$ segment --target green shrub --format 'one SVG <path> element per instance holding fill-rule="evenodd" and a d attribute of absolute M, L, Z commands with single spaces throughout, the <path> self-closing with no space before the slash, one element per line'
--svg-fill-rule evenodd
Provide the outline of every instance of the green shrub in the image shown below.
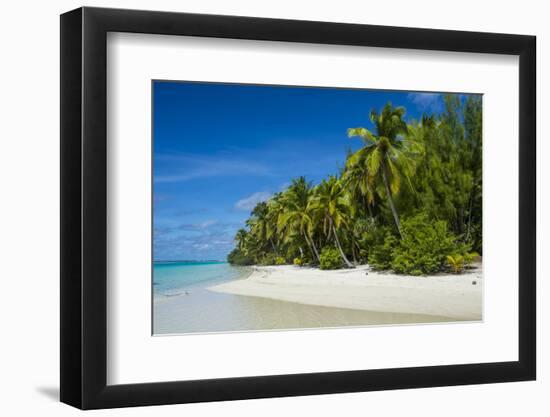
<path fill-rule="evenodd" d="M 324 247 L 320 255 L 320 269 L 326 270 L 329 269 L 337 269 L 343 267 L 343 262 L 340 255 L 339 251 L 335 248 L 329 247 Z"/>
<path fill-rule="evenodd" d="M 475 252 L 460 254 L 447 255 L 447 262 L 449 267 L 453 273 L 458 274 L 462 273 L 465 269 L 471 265 L 479 256 L 479 254 Z"/>
<path fill-rule="evenodd" d="M 277 256 L 273 253 L 269 253 L 264 255 L 259 259 L 259 265 L 264 266 L 276 265 Z"/>
<path fill-rule="evenodd" d="M 368 263 L 376 270 L 387 270 L 391 268 L 391 264 L 393 259 L 393 254 L 394 250 L 398 244 L 398 238 L 388 231 L 386 231 L 386 235 L 384 239 L 380 242 L 380 240 L 372 246 L 369 252 L 368 259 Z"/>
<path fill-rule="evenodd" d="M 445 221 L 431 221 L 426 214 L 420 214 L 409 218 L 402 222 L 402 229 L 403 237 L 399 242 L 392 252 L 393 258 L 391 262 L 391 268 L 397 273 L 418 275 L 439 272 L 445 267 L 448 261 L 447 256 L 449 255 L 454 256 L 458 255 L 463 256 L 469 251 L 469 247 L 463 243 L 458 242 L 456 237 L 452 233 L 447 230 L 447 225 Z"/>
<path fill-rule="evenodd" d="M 284 257 L 276 255 L 277 254 L 272 253 L 268 253 L 263 256 L 260 259 L 258 263 L 262 266 L 281 265 L 287 264 L 286 263 L 286 261 Z"/>
<path fill-rule="evenodd" d="M 302 266 L 303 264 L 303 259 L 299 257 L 295 257 L 297 258 L 294 258 L 293 263 L 295 266 Z"/>
<path fill-rule="evenodd" d="M 454 254 L 456 255 L 448 255 L 447 258 L 447 262 L 453 273 L 458 274 L 459 274 L 464 271 L 465 263 L 465 257 L 459 254 Z"/>
<path fill-rule="evenodd" d="M 371 263 L 372 252 L 377 248 L 384 245 L 385 239 L 386 237 L 391 231 L 389 227 L 377 224 L 373 221 L 365 221 L 362 228 L 362 232 L 357 242 L 359 246 L 359 256 L 360 260 Z M 373 259 L 374 259 L 381 254 L 376 254 Z"/>
<path fill-rule="evenodd" d="M 470 266 L 473 262 L 477 261 L 480 257 L 480 255 L 476 252 L 472 252 L 464 255 L 464 260 L 465 266 Z"/>
<path fill-rule="evenodd" d="M 243 253 L 243 252 L 236 248 L 229 253 L 227 257 L 227 260 L 230 264 L 235 265 L 250 265 L 254 264 L 254 259 L 251 257 Z"/>

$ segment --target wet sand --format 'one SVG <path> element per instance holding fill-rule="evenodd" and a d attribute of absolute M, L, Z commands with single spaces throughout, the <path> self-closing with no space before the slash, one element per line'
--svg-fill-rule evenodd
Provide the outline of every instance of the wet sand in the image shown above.
<path fill-rule="evenodd" d="M 324 271 L 317 269 L 285 265 L 280 266 L 254 267 L 254 271 L 247 279 L 237 280 L 210 287 L 212 291 L 236 295 L 261 297 L 277 300 L 310 305 L 361 310 L 371 312 L 434 316 L 451 318 L 457 321 L 482 320 L 482 296 L 483 284 L 481 264 L 459 275 L 444 274 L 429 276 L 407 276 L 373 271 L 366 265 L 351 269 Z"/>
<path fill-rule="evenodd" d="M 478 321 L 482 319 L 482 300 L 483 282 L 481 265 L 460 275 L 443 275 L 412 277 L 371 271 L 368 266 L 334 271 L 321 271 L 317 268 L 285 266 L 253 267 L 249 273 L 223 283 L 191 287 L 173 292 L 156 293 L 154 299 L 153 333 L 157 335 L 274 330 L 305 329 L 357 326 L 413 324 L 445 322 Z"/>
<path fill-rule="evenodd" d="M 179 295 L 155 296 L 154 334 L 158 335 L 215 332 L 225 332 L 323 328 L 353 326 L 443 322 L 454 320 L 447 317 L 417 314 L 404 314 L 319 306 L 277 300 L 261 297 L 236 295 L 213 292 L 206 289 L 195 289 Z"/>

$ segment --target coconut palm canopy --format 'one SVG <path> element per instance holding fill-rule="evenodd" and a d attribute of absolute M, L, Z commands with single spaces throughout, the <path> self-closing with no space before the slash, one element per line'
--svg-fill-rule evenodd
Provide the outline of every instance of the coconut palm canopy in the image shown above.
<path fill-rule="evenodd" d="M 155 85 L 154 148 L 154 259 L 220 259 L 230 253 L 229 260 L 235 264 L 272 264 L 323 265 L 323 258 L 335 257 L 337 266 L 350 267 L 366 262 L 418 272 L 441 267 L 446 261 L 481 249 L 481 96 L 469 96 L 351 90 L 173 83 Z M 433 232 L 436 240 L 450 242 L 435 260 L 421 261 L 404 248 L 431 237 Z M 425 224 L 439 224 L 435 230 L 425 230 L 418 225 Z"/>

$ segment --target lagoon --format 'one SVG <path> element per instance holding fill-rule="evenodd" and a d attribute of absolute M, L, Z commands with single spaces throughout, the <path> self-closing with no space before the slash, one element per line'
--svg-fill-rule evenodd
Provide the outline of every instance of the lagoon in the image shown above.
<path fill-rule="evenodd" d="M 232 285 L 249 280 L 253 271 L 252 267 L 236 267 L 224 262 L 163 262 L 154 264 L 153 275 L 153 335 L 167 335 L 200 333 L 303 329 L 375 325 L 439 322 L 453 320 L 449 318 L 432 315 L 369 311 L 363 309 L 343 308 L 287 301 L 266 296 L 251 296 L 210 290 L 225 285 Z"/>

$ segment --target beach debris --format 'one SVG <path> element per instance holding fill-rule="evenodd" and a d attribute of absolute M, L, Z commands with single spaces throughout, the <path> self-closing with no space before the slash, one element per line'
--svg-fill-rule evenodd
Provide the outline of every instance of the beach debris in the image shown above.
<path fill-rule="evenodd" d="M 474 280 L 473 282 L 472 280 L 472 285 L 476 285 L 477 283 L 478 282 Z"/>
<path fill-rule="evenodd" d="M 167 293 L 163 295 L 166 297 L 176 297 L 181 295 L 181 293 Z"/>

